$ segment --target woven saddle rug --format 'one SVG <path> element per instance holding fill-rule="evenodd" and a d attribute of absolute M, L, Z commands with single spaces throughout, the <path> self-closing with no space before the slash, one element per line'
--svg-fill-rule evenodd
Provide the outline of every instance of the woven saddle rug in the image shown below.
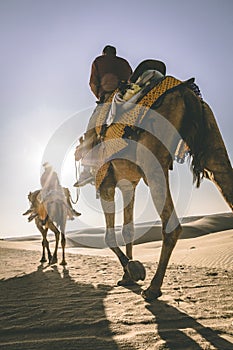
<path fill-rule="evenodd" d="M 184 83 L 181 81 L 171 76 L 167 76 L 149 90 L 142 98 L 127 111 L 123 112 L 120 116 L 117 117 L 117 122 L 113 122 L 107 129 L 102 139 L 103 142 L 107 142 L 107 147 L 102 147 L 99 161 L 100 166 L 98 172 L 97 170 L 95 181 L 97 191 L 98 190 L 107 173 L 110 163 L 111 157 L 128 146 L 127 140 L 123 138 L 126 127 L 139 126 L 146 114 L 154 103 L 164 94 Z M 111 107 L 115 94 L 119 91 L 114 91 L 102 107 L 96 121 L 96 131 L 97 135 L 101 135 L 101 127 L 106 121 L 110 112 Z"/>

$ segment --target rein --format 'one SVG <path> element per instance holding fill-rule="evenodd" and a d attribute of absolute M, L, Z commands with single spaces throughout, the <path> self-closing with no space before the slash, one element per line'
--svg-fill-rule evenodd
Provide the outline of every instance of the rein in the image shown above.
<path fill-rule="evenodd" d="M 80 162 L 75 161 L 75 173 L 76 183 L 78 180 L 78 174 L 80 171 Z M 71 202 L 74 204 L 76 204 L 79 198 L 80 191 L 79 187 L 76 187 L 76 197 L 75 202 L 72 198 L 71 193 L 70 196 Z M 78 162 L 79 166 L 78 168 L 77 164 Z"/>

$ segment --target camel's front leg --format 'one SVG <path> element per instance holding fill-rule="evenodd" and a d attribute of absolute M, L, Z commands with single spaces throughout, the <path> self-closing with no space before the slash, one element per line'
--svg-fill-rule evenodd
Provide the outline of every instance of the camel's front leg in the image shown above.
<path fill-rule="evenodd" d="M 42 236 L 42 256 L 40 260 L 41 264 L 42 263 L 47 261 L 45 252 L 47 248 L 47 251 L 49 262 L 52 256 L 49 248 L 49 244 L 47 238 L 47 236 L 48 228 L 43 228 L 43 224 L 42 226 L 41 221 L 38 217 L 36 218 L 35 219 L 36 225 L 39 231 L 41 232 Z"/>
<path fill-rule="evenodd" d="M 47 248 L 48 260 L 49 258 L 49 262 L 52 256 L 51 252 L 49 248 L 49 243 L 47 239 L 47 233 L 48 229 L 45 229 L 43 234 L 42 249 L 43 250 L 42 257 L 40 261 L 41 262 L 46 262 L 47 260 L 45 255 L 45 251 Z"/>
<path fill-rule="evenodd" d="M 168 173 L 158 172 L 157 174 L 153 174 L 153 177 L 150 177 L 149 184 L 154 204 L 157 210 L 160 215 L 162 222 L 162 229 L 163 241 L 161 253 L 156 273 L 155 274 L 148 289 L 143 292 L 143 297 L 148 301 L 155 299 L 162 295 L 161 288 L 169 260 L 178 238 L 181 232 L 181 227 L 179 221 L 175 212 L 174 207 L 169 188 L 168 181 Z"/>
<path fill-rule="evenodd" d="M 145 270 L 142 264 L 138 262 L 130 261 L 130 257 L 126 256 L 123 252 L 118 246 L 115 233 L 115 205 L 114 201 L 115 191 L 115 184 L 111 183 L 108 178 L 106 179 L 100 189 L 100 194 L 102 207 L 104 212 L 106 224 L 106 230 L 105 241 L 108 246 L 117 256 L 123 268 L 124 272 L 129 273 L 131 280 L 137 281 L 145 278 Z"/>
<path fill-rule="evenodd" d="M 162 248 L 158 265 L 157 270 L 154 276 L 148 289 L 143 292 L 142 295 L 147 301 L 151 301 L 155 299 L 156 299 L 162 295 L 161 288 L 169 260 L 178 238 L 181 232 L 181 228 L 179 225 L 174 231 L 170 233 L 166 233 L 164 229 L 163 230 L 163 241 Z"/>

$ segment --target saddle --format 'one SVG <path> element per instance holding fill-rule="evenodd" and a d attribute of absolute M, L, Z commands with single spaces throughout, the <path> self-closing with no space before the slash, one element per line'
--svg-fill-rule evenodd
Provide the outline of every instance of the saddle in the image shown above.
<path fill-rule="evenodd" d="M 165 95 L 182 85 L 186 85 L 194 90 L 198 91 L 196 84 L 194 84 L 194 77 L 186 81 L 181 81 L 171 76 L 165 76 L 166 71 L 166 67 L 163 62 L 154 60 L 146 60 L 139 65 L 131 77 L 130 82 L 127 86 L 120 87 L 111 94 L 107 100 L 101 107 L 96 120 L 96 125 L 95 129 L 99 142 L 103 143 L 107 143 L 107 147 L 100 147 L 99 158 L 99 164 L 103 164 L 99 168 L 96 174 L 95 182 L 97 191 L 105 176 L 108 170 L 110 160 L 117 154 L 128 146 L 128 138 L 138 137 L 135 133 L 139 130 L 143 120 L 150 108 L 156 108 Z M 182 152 L 176 151 L 174 158 L 182 162 L 188 151 L 186 146 L 179 147 Z"/>

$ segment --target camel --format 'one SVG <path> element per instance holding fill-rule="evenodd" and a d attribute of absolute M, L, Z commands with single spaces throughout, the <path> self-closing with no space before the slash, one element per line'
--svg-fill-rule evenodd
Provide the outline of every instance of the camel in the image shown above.
<path fill-rule="evenodd" d="M 163 242 L 157 269 L 147 289 L 142 292 L 143 299 L 150 302 L 162 295 L 161 289 L 166 270 L 171 254 L 182 231 L 182 228 L 175 210 L 169 187 L 169 172 L 172 168 L 175 150 L 180 137 L 188 145 L 194 179 L 198 188 L 203 178 L 213 181 L 232 210 L 233 206 L 233 170 L 224 143 L 213 113 L 209 105 L 192 90 L 188 84 L 183 83 L 176 88 L 169 91 L 161 97 L 159 103 L 155 102 L 147 112 L 141 124 L 133 127 L 133 134 L 128 139 L 129 145 L 122 151 L 108 159 L 108 169 L 98 189 L 106 223 L 105 241 L 108 246 L 117 256 L 123 268 L 123 278 L 117 284 L 126 285 L 145 279 L 145 269 L 141 263 L 133 260 L 134 221 L 133 212 L 136 186 L 142 177 L 149 187 L 155 208 L 160 216 L 162 224 L 162 238 Z M 116 239 L 114 226 L 115 212 L 114 198 L 116 187 L 121 190 L 124 204 L 124 219 L 122 233 L 126 247 L 126 253 L 119 247 Z M 112 139 L 107 141 L 102 137 L 106 149 L 111 146 Z M 101 168 L 101 164 L 96 172 L 96 179 Z M 133 152 L 130 147 L 134 145 L 136 146 Z M 121 123 L 116 119 L 113 123 Z"/>
<path fill-rule="evenodd" d="M 40 190 L 37 190 L 28 194 L 28 198 L 31 204 L 30 209 L 26 211 L 23 215 L 31 214 L 28 219 L 30 223 L 34 218 L 36 226 L 42 235 L 42 256 L 40 260 L 41 263 L 46 262 L 46 249 L 50 266 L 51 265 L 57 263 L 57 253 L 59 242 L 60 234 L 61 232 L 62 259 L 60 265 L 66 265 L 65 254 L 65 248 L 66 242 L 65 235 L 66 219 L 71 217 L 71 209 L 73 215 L 79 216 L 80 214 L 73 210 L 70 203 L 70 193 L 68 188 L 63 188 L 64 193 L 67 200 L 68 205 L 58 198 L 57 200 L 49 201 L 46 204 L 40 201 Z M 49 243 L 47 239 L 47 233 L 49 229 L 55 234 L 55 246 L 53 255 L 52 255 L 49 247 Z M 49 212 L 49 215 L 46 213 Z"/>

